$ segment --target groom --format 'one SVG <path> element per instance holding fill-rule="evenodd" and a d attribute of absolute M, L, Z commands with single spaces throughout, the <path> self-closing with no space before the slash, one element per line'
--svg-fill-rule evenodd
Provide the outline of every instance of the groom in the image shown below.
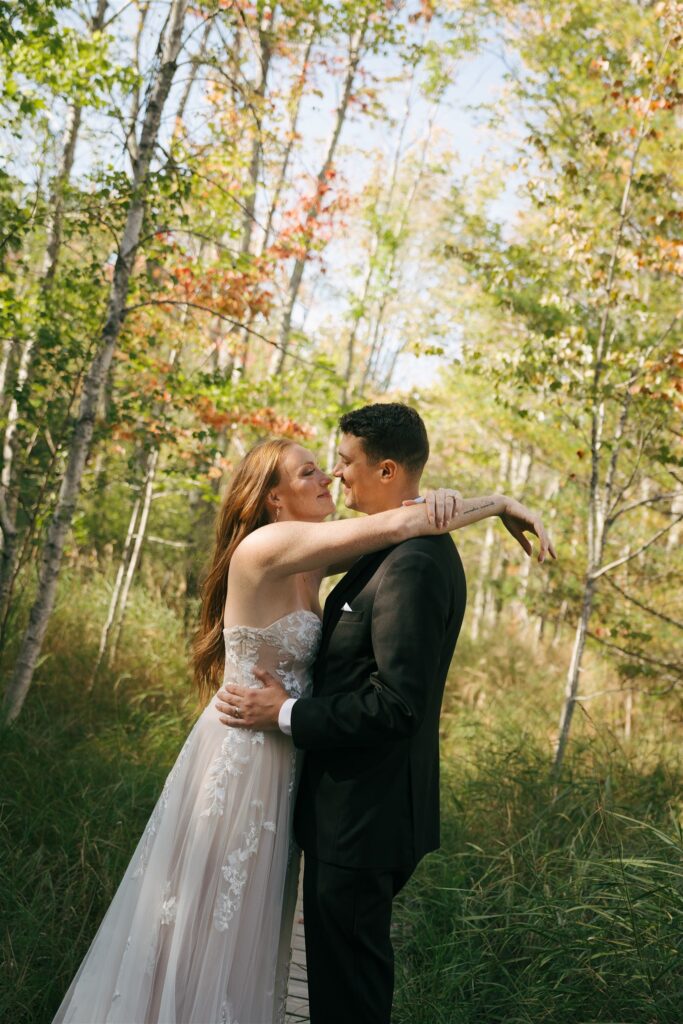
<path fill-rule="evenodd" d="M 305 853 L 304 910 L 311 1022 L 319 1024 L 389 1024 L 395 975 L 390 932 L 392 901 L 424 855 L 439 846 L 439 717 L 444 685 L 465 610 L 466 588 L 463 567 L 450 535 L 420 537 L 360 558 L 329 596 L 325 604 L 321 645 L 315 666 L 312 697 L 273 701 L 273 689 L 280 681 L 261 672 L 265 690 L 249 690 L 249 726 L 290 731 L 296 746 L 306 752 L 295 810 L 295 837 Z M 342 416 L 337 475 L 343 483 L 346 507 L 370 514 L 396 507 L 419 494 L 420 477 L 430 451 L 425 426 L 417 411 L 396 403 L 370 405 Z"/>

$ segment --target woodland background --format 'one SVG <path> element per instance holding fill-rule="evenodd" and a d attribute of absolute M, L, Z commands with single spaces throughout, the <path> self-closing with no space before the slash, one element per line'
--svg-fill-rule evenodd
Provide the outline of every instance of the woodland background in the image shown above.
<path fill-rule="evenodd" d="M 558 563 L 539 567 L 492 521 L 457 534 L 470 585 L 469 608 L 447 691 L 443 722 L 444 848 L 422 865 L 399 906 L 397 1021 L 414 1023 L 679 1022 L 683 1019 L 682 558 L 683 3 L 628 0 L 446 0 L 294 0 L 269 4 L 219 0 L 0 0 L 0 663 L 3 679 L 0 890 L 2 897 L 0 1016 L 15 1023 L 49 1021 L 109 901 L 193 717 L 188 651 L 217 502 L 236 462 L 258 437 L 274 433 L 302 440 L 326 466 L 333 460 L 339 413 L 362 402 L 398 397 L 419 407 L 429 425 L 433 451 L 426 483 L 455 485 L 466 495 L 502 490 L 541 510 L 560 552 Z"/>

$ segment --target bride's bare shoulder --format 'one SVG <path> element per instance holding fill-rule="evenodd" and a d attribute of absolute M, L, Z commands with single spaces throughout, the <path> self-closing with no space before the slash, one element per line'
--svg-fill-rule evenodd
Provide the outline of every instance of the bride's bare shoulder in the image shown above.
<path fill-rule="evenodd" d="M 285 524 L 270 523 L 258 528 L 247 535 L 239 544 L 233 554 L 230 566 L 241 572 L 248 572 L 255 569 L 262 570 L 263 566 L 271 561 L 284 542 Z"/>

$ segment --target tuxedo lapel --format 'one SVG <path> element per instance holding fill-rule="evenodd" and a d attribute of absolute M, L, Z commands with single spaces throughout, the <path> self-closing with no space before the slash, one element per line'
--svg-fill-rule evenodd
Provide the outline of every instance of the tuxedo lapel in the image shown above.
<path fill-rule="evenodd" d="M 362 556 L 342 578 L 329 595 L 324 605 L 323 624 L 319 659 L 323 657 L 331 634 L 340 618 L 343 603 L 352 592 L 357 593 L 372 575 L 392 548 L 388 548 Z"/>

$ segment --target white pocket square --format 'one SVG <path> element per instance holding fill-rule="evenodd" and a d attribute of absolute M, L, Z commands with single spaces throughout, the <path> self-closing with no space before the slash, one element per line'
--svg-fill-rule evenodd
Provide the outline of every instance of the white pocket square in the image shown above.
<path fill-rule="evenodd" d="M 352 609 L 346 601 L 342 607 L 342 611 L 347 611 L 351 612 L 353 610 Z"/>

